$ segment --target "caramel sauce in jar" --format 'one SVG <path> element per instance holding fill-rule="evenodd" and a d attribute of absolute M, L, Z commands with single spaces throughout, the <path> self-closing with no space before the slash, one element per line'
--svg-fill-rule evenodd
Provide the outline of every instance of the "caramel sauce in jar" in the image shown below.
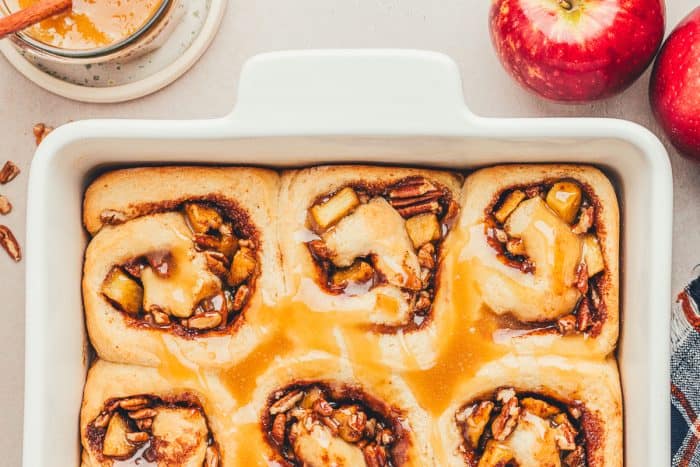
<path fill-rule="evenodd" d="M 101 48 L 123 41 L 143 27 L 156 13 L 164 0 L 73 0 L 72 11 L 54 16 L 27 29 L 26 33 L 34 39 L 48 45 L 59 48 L 73 50 L 88 50 Z M 18 0 L 20 8 L 27 8 L 39 0 Z"/>

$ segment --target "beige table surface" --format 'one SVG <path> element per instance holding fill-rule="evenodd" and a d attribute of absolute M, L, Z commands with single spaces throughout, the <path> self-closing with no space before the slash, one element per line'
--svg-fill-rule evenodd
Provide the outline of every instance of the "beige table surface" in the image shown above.
<path fill-rule="evenodd" d="M 647 98 L 648 73 L 623 95 L 594 105 L 566 106 L 544 102 L 522 90 L 505 74 L 492 51 L 487 26 L 488 0 L 295 0 L 229 0 L 229 6 L 219 34 L 210 49 L 195 67 L 176 83 L 156 94 L 130 103 L 110 105 L 90 105 L 69 101 L 44 91 L 25 79 L 4 60 L 0 59 L 0 159 L 13 159 L 23 170 L 16 180 L 0 189 L 14 203 L 14 211 L 0 222 L 9 225 L 23 244 L 25 233 L 25 199 L 28 171 L 35 146 L 31 128 L 37 122 L 58 125 L 73 120 L 100 117 L 178 118 L 188 119 L 219 116 L 229 112 L 235 101 L 237 78 L 243 62 L 254 54 L 281 49 L 394 47 L 426 49 L 444 52 L 456 60 L 462 72 L 467 105 L 477 114 L 488 116 L 602 116 L 626 118 L 660 132 L 651 115 Z M 14 264 L 4 254 L 0 254 L 0 308 L 3 322 L 0 326 L 0 440 L 1 466 L 18 466 L 21 461 L 24 337 L 24 263 Z M 678 290 L 690 275 L 693 266 L 700 262 L 700 166 L 681 159 L 669 145 L 675 180 L 675 210 L 673 272 L 673 290 Z M 697 2 L 693 0 L 668 0 L 667 4 L 669 28 L 676 24 Z M 173 114 L 173 102 L 178 104 Z"/>

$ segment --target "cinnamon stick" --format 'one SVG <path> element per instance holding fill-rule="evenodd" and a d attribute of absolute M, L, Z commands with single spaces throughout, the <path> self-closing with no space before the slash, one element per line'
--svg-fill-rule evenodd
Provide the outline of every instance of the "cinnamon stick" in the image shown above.
<path fill-rule="evenodd" d="M 10 34 L 14 33 L 34 24 L 71 8 L 72 6 L 72 0 L 42 0 L 26 8 L 4 17 L 0 18 L 0 39 Z"/>

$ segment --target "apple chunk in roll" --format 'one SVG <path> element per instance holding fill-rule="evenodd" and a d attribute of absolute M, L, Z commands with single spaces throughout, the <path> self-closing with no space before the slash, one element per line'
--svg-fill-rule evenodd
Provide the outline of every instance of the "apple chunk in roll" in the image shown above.
<path fill-rule="evenodd" d="M 614 361 L 594 362 L 556 357 L 516 357 L 510 356 L 484 365 L 474 377 L 456 389 L 453 404 L 440 416 L 439 427 L 448 466 L 489 467 L 516 465 L 522 467 L 556 466 L 567 467 L 619 467 L 623 466 L 622 445 L 622 404 L 617 369 Z"/>
<path fill-rule="evenodd" d="M 586 351 L 605 355 L 614 349 L 618 334 L 619 312 L 618 308 L 619 280 L 618 264 L 619 246 L 619 215 L 616 195 L 608 178 L 597 169 L 585 166 L 547 165 L 499 166 L 480 170 L 470 175 L 465 182 L 462 200 L 463 208 L 459 226 L 459 259 L 467 268 L 485 308 L 483 312 L 497 317 L 498 327 L 507 332 L 501 332 L 499 336 L 520 349 L 547 348 L 559 337 L 559 344 L 588 341 Z M 568 349 L 575 353 L 581 349 L 573 344 Z"/>
<path fill-rule="evenodd" d="M 181 383 L 162 375 L 154 368 L 116 364 L 98 360 L 90 370 L 84 392 L 80 423 L 83 467 L 102 467 L 122 465 L 146 465 L 176 467 L 210 467 L 226 465 L 233 465 L 233 459 L 227 449 L 231 442 L 232 433 L 227 425 L 228 421 L 235 408 L 233 401 L 214 379 L 210 380 L 206 391 Z"/>
<path fill-rule="evenodd" d="M 279 258 L 275 229 L 271 227 L 276 208 L 278 177 L 274 172 L 242 168 L 163 167 L 123 170 L 107 173 L 91 184 L 85 195 L 84 224 L 92 236 L 86 252 L 83 285 L 87 325 L 91 340 L 100 357 L 120 362 L 158 366 L 174 352 L 203 367 L 224 367 L 244 357 L 258 342 L 257 331 L 249 323 L 263 307 L 273 304 L 281 287 Z"/>
<path fill-rule="evenodd" d="M 257 384 L 250 402 L 239 410 L 234 417 L 234 425 L 240 436 L 236 449 L 239 465 L 254 466 L 326 466 L 331 465 L 380 467 L 419 466 L 434 465 L 433 453 L 428 441 L 430 433 L 428 416 L 417 404 L 409 388 L 399 376 L 367 371 L 353 366 L 349 361 L 320 352 L 308 352 L 279 359 L 257 378 Z M 232 372 L 232 384 L 236 377 Z"/>
<path fill-rule="evenodd" d="M 311 311 L 336 313 L 339 319 L 373 334 L 382 341 L 381 360 L 387 364 L 399 367 L 417 363 L 419 367 L 428 364 L 434 357 L 431 329 L 440 312 L 434 304 L 441 285 L 440 270 L 443 243 L 457 216 L 461 177 L 455 173 L 418 169 L 357 166 L 327 166 L 287 172 L 282 176 L 280 202 L 280 232 L 286 232 L 280 238 L 287 292 L 295 302 L 302 303 Z M 409 350 L 410 356 L 401 355 L 401 348 Z"/>

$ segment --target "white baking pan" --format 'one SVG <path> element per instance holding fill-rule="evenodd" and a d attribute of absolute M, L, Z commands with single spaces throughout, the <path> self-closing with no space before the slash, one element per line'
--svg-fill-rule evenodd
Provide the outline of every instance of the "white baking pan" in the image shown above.
<path fill-rule="evenodd" d="M 29 188 L 27 251 L 27 302 L 24 467 L 74 466 L 79 464 L 78 418 L 86 366 L 86 345 L 80 287 L 82 260 L 87 238 L 81 224 L 81 203 L 84 189 L 95 173 L 108 167 L 151 164 L 251 164 L 276 167 L 339 162 L 364 162 L 430 166 L 467 170 L 480 166 L 513 162 L 564 162 L 594 164 L 607 172 L 616 185 L 622 208 L 622 334 L 619 353 L 624 390 L 626 466 L 659 467 L 670 463 L 669 398 L 669 327 L 672 208 L 672 179 L 667 153 L 657 138 L 644 128 L 625 121 L 606 119 L 489 119 L 474 116 L 464 106 L 460 78 L 455 64 L 443 55 L 413 51 L 314 51 L 266 54 L 250 60 L 243 69 L 235 111 L 224 118 L 200 121 L 93 120 L 71 123 L 56 130 L 40 145 L 32 165 Z"/>

